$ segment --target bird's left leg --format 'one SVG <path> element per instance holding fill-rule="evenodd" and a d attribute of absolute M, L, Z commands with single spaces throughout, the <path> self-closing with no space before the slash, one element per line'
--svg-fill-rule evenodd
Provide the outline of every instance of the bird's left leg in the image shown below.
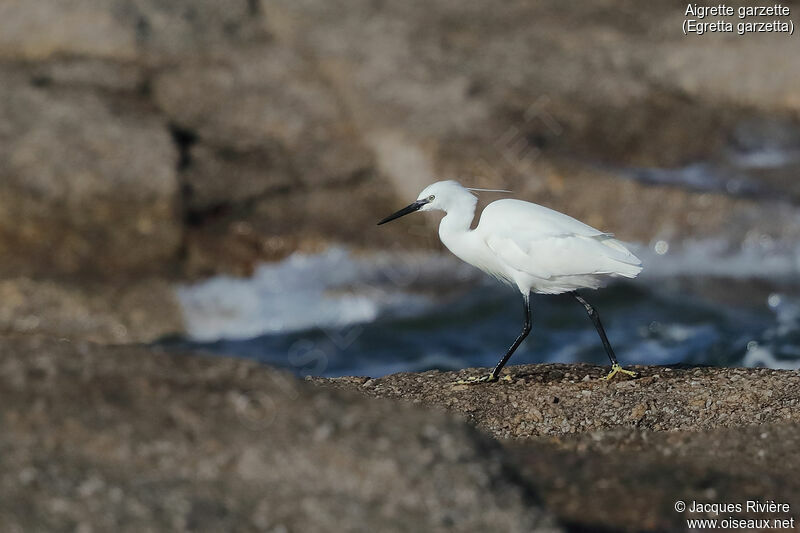
<path fill-rule="evenodd" d="M 599 315 L 594 307 L 590 304 L 576 292 L 570 293 L 582 304 L 593 323 L 600 337 L 606 352 L 611 362 L 612 366 L 611 370 L 607 376 L 602 379 L 609 380 L 619 373 L 635 377 L 636 373 L 632 371 L 624 369 L 618 362 L 602 325 Z"/>
<path fill-rule="evenodd" d="M 486 382 L 493 382 L 499 380 L 499 375 L 502 369 L 518 347 L 530 332 L 532 327 L 531 314 L 531 306 L 529 294 L 523 294 L 524 300 L 525 320 L 522 332 L 518 336 L 502 358 L 491 372 L 487 375 L 479 377 L 475 377 L 457 381 L 456 384 L 470 384 Z"/>

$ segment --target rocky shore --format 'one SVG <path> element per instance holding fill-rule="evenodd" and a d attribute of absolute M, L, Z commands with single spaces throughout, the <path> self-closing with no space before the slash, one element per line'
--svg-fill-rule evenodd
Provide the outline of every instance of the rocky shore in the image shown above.
<path fill-rule="evenodd" d="M 243 360 L 160 353 L 137 347 L 110 348 L 83 342 L 28 337 L 0 339 L 0 520 L 4 531 L 210 531 L 485 531 L 496 528 L 518 532 L 562 530 L 500 445 L 452 416 L 386 400 L 368 400 L 358 395 L 312 386 L 277 371 Z"/>
<path fill-rule="evenodd" d="M 800 372 L 759 369 L 699 367 L 630 367 L 638 373 L 637 378 L 607 382 L 601 379 L 609 369 L 585 364 L 516 365 L 505 375 L 511 379 L 494 386 L 478 387 L 453 383 L 469 375 L 478 375 L 475 368 L 454 373 L 432 372 L 417 374 L 396 374 L 382 378 L 317 378 L 312 381 L 328 386 L 356 390 L 373 397 L 401 399 L 444 408 L 463 414 L 478 427 L 500 439 L 570 435 L 626 427 L 655 431 L 689 430 L 694 431 L 763 423 L 800 421 Z"/>
<path fill-rule="evenodd" d="M 507 371 L 512 380 L 482 387 L 453 384 L 457 380 L 483 371 L 474 369 L 448 373 L 398 374 L 376 379 L 364 378 L 313 379 L 320 386 L 359 391 L 369 397 L 395 399 L 454 412 L 501 441 L 552 512 L 572 528 L 590 530 L 685 530 L 685 518 L 707 518 L 705 514 L 677 513 L 675 502 L 741 502 L 770 499 L 789 503 L 792 509 L 800 509 L 800 490 L 793 448 L 800 442 L 800 372 L 758 369 L 695 367 L 636 367 L 638 378 L 607 383 L 598 379 L 608 369 L 589 365 L 541 365 L 513 366 Z M 742 514 L 763 519 L 766 515 Z"/>
<path fill-rule="evenodd" d="M 746 369 L 641 367 L 638 379 L 607 383 L 596 380 L 605 369 L 587 365 L 539 365 L 510 367 L 511 380 L 483 386 L 453 385 L 454 380 L 476 372 L 400 374 L 379 378 L 298 379 L 245 360 L 170 353 L 136 346 L 116 347 L 37 336 L 0 337 L 0 520 L 8 531 L 324 531 L 332 528 L 349 531 L 450 531 L 671 530 L 684 527 L 685 514 L 674 512 L 675 501 L 732 502 L 773 499 L 800 508 L 795 456 L 800 437 L 798 372 Z"/>

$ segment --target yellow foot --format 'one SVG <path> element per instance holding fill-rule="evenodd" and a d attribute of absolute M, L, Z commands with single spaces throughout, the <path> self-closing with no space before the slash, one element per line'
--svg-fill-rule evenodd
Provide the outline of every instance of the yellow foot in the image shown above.
<path fill-rule="evenodd" d="M 501 378 L 491 373 L 490 374 L 478 377 L 471 377 L 454 382 L 454 384 L 459 385 L 468 385 L 473 384 L 493 382 L 500 381 L 506 381 L 510 382 L 512 380 L 510 375 L 506 375 Z"/>
<path fill-rule="evenodd" d="M 617 363 L 612 365 L 612 368 L 608 375 L 601 379 L 609 381 L 616 375 L 619 373 L 634 377 L 637 375 L 634 371 L 627 370 L 622 368 L 622 366 Z"/>

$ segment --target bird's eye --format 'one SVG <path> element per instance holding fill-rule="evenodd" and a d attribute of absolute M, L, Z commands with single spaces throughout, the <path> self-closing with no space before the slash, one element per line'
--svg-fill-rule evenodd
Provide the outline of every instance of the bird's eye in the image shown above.
<path fill-rule="evenodd" d="M 431 202 L 435 200 L 435 195 L 430 195 L 427 199 L 428 202 Z"/>

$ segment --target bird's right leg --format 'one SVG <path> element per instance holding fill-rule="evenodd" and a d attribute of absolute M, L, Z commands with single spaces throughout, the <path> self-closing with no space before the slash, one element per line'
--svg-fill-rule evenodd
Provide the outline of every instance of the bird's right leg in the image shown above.
<path fill-rule="evenodd" d="M 608 375 L 605 376 L 604 380 L 610 380 L 618 374 L 622 374 L 635 377 L 637 373 L 625 369 L 619 364 L 603 327 L 596 309 L 576 292 L 570 293 L 578 302 L 582 304 L 595 327 L 603 345 L 607 355 L 612 365 L 611 370 Z"/>
<path fill-rule="evenodd" d="M 456 381 L 455 384 L 471 384 L 487 382 L 494 382 L 499 380 L 499 375 L 502 369 L 522 342 L 528 335 L 532 329 L 531 310 L 531 306 L 529 294 L 525 294 L 524 297 L 525 320 L 522 332 L 517 337 L 514 342 L 494 368 L 488 375 L 478 377 L 474 377 Z"/>

